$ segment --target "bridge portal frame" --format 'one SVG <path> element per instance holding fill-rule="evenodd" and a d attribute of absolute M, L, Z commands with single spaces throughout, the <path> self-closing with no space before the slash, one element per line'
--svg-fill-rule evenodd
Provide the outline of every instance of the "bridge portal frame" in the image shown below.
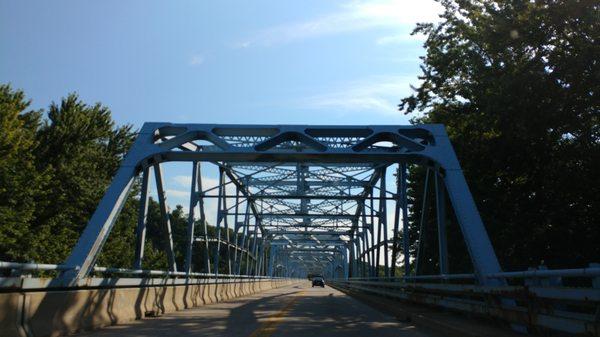
<path fill-rule="evenodd" d="M 162 187 L 160 164 L 164 162 L 194 162 L 194 181 L 191 192 L 194 197 L 202 190 L 198 170 L 201 162 L 222 163 L 318 163 L 330 165 L 377 164 L 381 172 L 375 174 L 361 195 L 355 217 L 366 217 L 366 202 L 373 204 L 375 184 L 385 178 L 385 167 L 395 163 L 401 166 L 400 188 L 396 196 L 401 198 L 394 212 L 407 214 L 406 199 L 406 164 L 422 164 L 435 173 L 435 187 L 438 192 L 446 190 L 455 213 L 479 283 L 489 285 L 503 284 L 502 280 L 487 277 L 502 271 L 497 258 L 466 182 L 457 158 L 443 125 L 385 126 L 319 126 L 297 125 L 240 125 L 145 123 L 67 260 L 64 264 L 78 267 L 62 272 L 61 279 L 73 283 L 92 272 L 97 258 L 137 177 L 141 172 L 143 185 L 148 186 L 150 167 L 155 172 L 163 222 L 167 233 L 170 231 Z M 358 221 L 353 221 L 349 251 L 351 266 L 356 264 L 356 256 L 365 255 L 371 267 L 379 257 L 379 245 L 375 248 L 375 237 L 369 238 L 372 246 L 368 252 L 368 231 L 358 232 Z M 260 216 L 246 186 L 234 176 L 226 166 L 220 165 L 220 181 L 227 177 L 236 187 L 236 197 L 243 195 L 248 199 L 247 204 L 256 219 L 254 233 L 262 229 Z M 143 243 L 145 214 L 147 207 L 147 193 L 144 186 L 137 234 Z M 440 261 L 446 261 L 445 237 L 440 233 Z M 445 229 L 444 218 L 442 214 L 438 218 L 438 228 Z M 403 216 L 402 228 L 407 233 L 407 217 Z M 219 210 L 223 209 L 226 198 L 219 198 Z M 409 269 L 409 257 L 405 255 L 405 274 Z M 193 243 L 193 225 L 187 229 L 191 232 L 189 245 Z M 173 259 L 169 255 L 170 269 L 176 271 Z M 186 256 L 186 270 L 190 270 L 190 256 Z M 407 251 L 408 241 L 404 235 L 403 249 Z M 394 261 L 397 253 L 394 244 L 392 255 Z M 446 269 L 446 264 L 441 262 L 442 274 Z M 399 223 L 394 223 L 394 230 L 399 231 Z M 138 245 L 136 256 L 144 249 Z M 193 197 L 193 204 L 202 201 Z M 369 273 L 374 275 L 375 268 L 370 268 Z M 137 258 L 134 266 L 139 267 L 140 263 Z M 223 220 L 218 216 L 217 227 Z M 213 266 L 218 266 L 218 255 Z M 378 197 L 386 199 L 385 192 Z M 438 204 L 445 201 L 437 197 Z M 378 226 L 384 225 L 380 217 Z"/>

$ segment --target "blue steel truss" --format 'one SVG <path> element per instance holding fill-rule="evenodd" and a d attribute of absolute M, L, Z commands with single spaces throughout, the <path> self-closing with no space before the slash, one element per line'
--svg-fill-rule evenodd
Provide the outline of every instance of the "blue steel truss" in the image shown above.
<path fill-rule="evenodd" d="M 411 273 L 408 244 L 407 165 L 427 166 L 426 186 L 432 177 L 436 193 L 440 275 L 449 273 L 446 239 L 445 208 L 447 195 L 459 223 L 479 284 L 495 285 L 504 282 L 487 276 L 502 271 L 443 125 L 386 126 L 234 125 L 145 123 L 65 264 L 80 267 L 62 272 L 62 280 L 75 282 L 92 272 L 97 258 L 136 179 L 142 182 L 134 270 L 142 267 L 148 207 L 148 185 L 154 175 L 165 234 L 168 242 L 167 253 L 170 270 L 191 273 L 194 245 L 214 252 L 211 262 L 208 254 L 204 254 L 205 271 L 217 274 L 221 259 L 226 259 L 228 274 L 241 274 L 301 277 L 314 272 L 336 277 L 361 276 L 376 276 L 382 264 L 385 275 L 394 277 L 401 243 L 405 277 Z M 185 266 L 176 266 L 161 165 L 166 162 L 190 162 L 192 180 Z M 207 237 L 205 203 L 210 198 L 217 198 L 216 237 Z M 202 183 L 202 166 L 206 162 L 219 167 L 219 185 L 206 190 Z M 397 188 L 392 192 L 386 188 L 386 171 L 396 168 L 397 172 Z M 394 203 L 395 220 L 391 224 L 387 217 L 387 202 Z M 393 235 L 388 238 L 388 228 L 393 229 Z M 220 254 L 225 246 L 226 256 Z"/>

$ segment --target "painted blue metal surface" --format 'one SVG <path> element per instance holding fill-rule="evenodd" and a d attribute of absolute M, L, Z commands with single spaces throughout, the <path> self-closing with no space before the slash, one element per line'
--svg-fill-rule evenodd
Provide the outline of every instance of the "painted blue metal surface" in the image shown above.
<path fill-rule="evenodd" d="M 454 152 L 442 125 L 391 126 L 236 125 L 145 123 L 93 216 L 65 264 L 79 266 L 76 270 L 64 271 L 62 278 L 74 282 L 89 274 L 135 179 L 140 176 L 145 187 L 151 167 L 154 171 L 166 233 L 170 234 L 162 177 L 160 167 L 163 162 L 187 162 L 199 164 L 192 173 L 190 210 L 198 207 L 205 240 L 196 240 L 194 214 L 193 210 L 188 223 L 188 244 L 183 271 L 193 273 L 192 248 L 199 241 L 206 251 L 213 247 L 213 263 L 205 261 L 205 271 L 217 273 L 220 259 L 226 259 L 227 273 L 245 272 L 257 275 L 282 273 L 300 275 L 319 272 L 357 276 L 377 275 L 381 260 L 384 274 L 390 276 L 397 262 L 396 246 L 390 247 L 399 235 L 398 215 L 390 238 L 388 229 L 387 204 L 391 201 L 402 216 L 402 229 L 407 239 L 406 165 L 423 165 L 438 172 L 436 178 L 438 209 L 443 210 L 447 193 L 465 240 L 479 283 L 494 285 L 505 281 L 487 277 L 502 271 L 470 193 Z M 204 204 L 209 197 L 218 199 L 217 237 L 213 244 L 207 237 Z M 221 173 L 218 187 L 202 190 L 200 163 L 210 163 L 218 166 Z M 147 211 L 141 209 L 137 233 L 139 240 L 134 267 L 139 268 L 143 257 L 144 223 Z M 387 191 L 385 171 L 402 170 L 403 183 L 396 192 Z M 401 245 L 404 252 L 404 274 L 409 274 L 408 239 Z M 168 251 L 170 270 L 177 271 L 171 244 Z M 233 242 L 226 229 L 224 239 L 220 237 L 221 229 L 233 228 Z M 440 231 L 440 248 L 445 244 L 443 231 Z M 441 272 L 446 273 L 450 267 L 441 262 Z M 235 194 L 228 193 L 227 184 L 235 187 Z M 225 243 L 225 256 L 221 255 L 221 243 Z M 444 248 L 440 261 L 448 260 Z M 438 211 L 441 222 L 446 215 Z"/>

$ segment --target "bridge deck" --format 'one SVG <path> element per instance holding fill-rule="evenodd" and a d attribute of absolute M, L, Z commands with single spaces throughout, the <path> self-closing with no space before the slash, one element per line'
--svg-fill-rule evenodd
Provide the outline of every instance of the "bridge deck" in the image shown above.
<path fill-rule="evenodd" d="M 412 325 L 399 322 L 394 318 L 379 312 L 360 302 L 330 287 L 312 289 L 307 281 L 302 284 L 275 289 L 251 296 L 230 301 L 177 312 L 157 318 L 151 318 L 83 333 L 77 336 L 110 337 L 155 336 L 189 336 L 193 335 L 212 336 L 248 336 L 252 337 L 283 336 L 289 337 L 302 336 L 316 337 L 321 336 L 333 337 L 372 336 L 382 337 L 389 336 L 433 336 Z"/>

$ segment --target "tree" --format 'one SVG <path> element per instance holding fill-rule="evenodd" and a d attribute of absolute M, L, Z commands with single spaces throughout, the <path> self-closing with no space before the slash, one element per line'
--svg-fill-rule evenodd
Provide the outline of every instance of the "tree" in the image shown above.
<path fill-rule="evenodd" d="M 414 118 L 414 123 L 441 123 L 445 124 L 487 229 L 503 266 L 509 270 L 538 265 L 543 259 L 549 266 L 583 266 L 600 259 L 600 232 L 597 227 L 600 217 L 600 121 L 598 96 L 600 83 L 599 5 L 597 1 L 579 0 L 544 0 L 532 1 L 510 0 L 441 0 L 444 10 L 439 23 L 419 24 L 414 32 L 426 35 L 421 81 L 412 95 L 401 100 L 400 109 L 407 113 L 421 112 L 423 116 Z M 422 201 L 422 181 L 412 181 L 411 198 L 413 212 Z M 415 232 L 417 224 L 414 217 L 410 223 Z"/>
<path fill-rule="evenodd" d="M 26 261 L 30 259 L 30 249 L 28 243 L 31 222 L 34 218 L 35 200 L 44 193 L 45 176 L 36 171 L 34 163 L 34 149 L 37 145 L 36 132 L 41 120 L 41 115 L 40 111 L 27 110 L 30 104 L 22 91 L 12 89 L 10 85 L 0 85 L 0 129 L 2 134 L 0 141 L 0 260 L 9 260 Z"/>
<path fill-rule="evenodd" d="M 57 262 L 62 261 L 67 257 L 116 172 L 123 157 L 133 140 L 135 135 L 130 126 L 115 126 L 108 108 L 100 104 L 88 105 L 81 101 L 76 94 L 71 94 L 58 104 L 54 103 L 49 107 L 47 119 L 38 131 L 35 151 L 38 170 L 49 170 L 52 178 L 46 187 L 46 195 L 37 202 L 36 206 L 34 230 L 38 237 L 30 242 L 35 246 L 35 253 L 32 257 L 37 261 L 46 261 Z M 125 215 L 132 210 L 123 209 Z M 123 252 L 116 252 L 118 256 Z"/>
<path fill-rule="evenodd" d="M 120 165 L 121 161 L 135 138 L 135 133 L 129 125 L 117 126 L 112 119 L 110 110 L 99 103 L 89 105 L 80 100 L 75 93 L 61 100 L 60 104 L 51 104 L 46 118 L 42 118 L 42 111 L 27 111 L 29 104 L 21 90 L 14 90 L 8 85 L 0 85 L 0 148 L 0 246 L 0 259 L 12 261 L 33 261 L 43 263 L 61 263 L 68 256 Z M 98 265 L 131 268 L 134 259 L 135 235 L 139 201 L 139 183 L 135 184 L 98 258 Z M 150 198 L 148 221 L 148 233 L 145 246 L 143 267 L 149 269 L 167 269 L 166 251 L 167 243 L 163 231 L 158 203 Z M 187 218 L 180 205 L 170 213 L 178 264 L 183 267 L 184 250 L 186 245 Z"/>

